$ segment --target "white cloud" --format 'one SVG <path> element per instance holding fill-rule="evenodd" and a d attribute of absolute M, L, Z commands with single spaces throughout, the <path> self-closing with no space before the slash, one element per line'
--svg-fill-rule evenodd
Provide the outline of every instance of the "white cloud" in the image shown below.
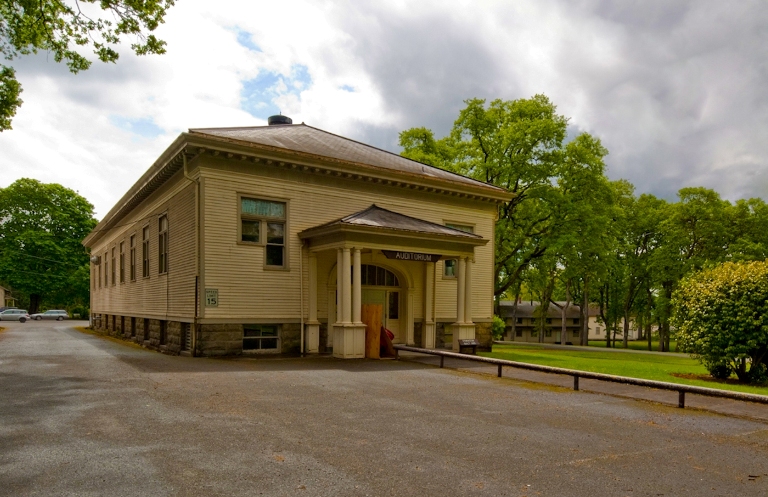
<path fill-rule="evenodd" d="M 102 216 L 182 130 L 195 127 L 263 125 L 268 114 L 278 110 L 298 121 L 395 150 L 398 131 L 425 124 L 440 134 L 447 132 L 466 98 L 522 98 L 545 92 L 577 128 L 598 135 L 609 149 L 609 175 L 631 179 L 642 190 L 670 196 L 681 186 L 702 185 L 715 188 L 729 198 L 764 195 L 768 180 L 768 104 L 763 97 L 768 78 L 765 65 L 767 10 L 757 1 L 726 4 L 719 2 L 643 2 L 639 4 L 601 1 L 455 2 L 252 2 L 185 0 L 172 8 L 158 35 L 168 42 L 168 54 L 139 58 L 124 50 L 117 65 L 95 63 L 90 70 L 74 76 L 42 54 L 16 63 L 25 102 L 13 123 L 14 130 L 0 133 L 0 187 L 24 176 L 73 187 L 96 205 L 98 216 Z"/>

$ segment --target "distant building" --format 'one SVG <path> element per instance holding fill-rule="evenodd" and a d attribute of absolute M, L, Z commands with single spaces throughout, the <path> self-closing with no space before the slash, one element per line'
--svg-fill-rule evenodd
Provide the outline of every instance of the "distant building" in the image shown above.
<path fill-rule="evenodd" d="M 540 317 L 538 317 L 536 312 L 539 307 L 539 302 L 533 301 L 519 301 L 515 309 L 514 301 L 500 301 L 500 316 L 505 322 L 504 340 L 510 341 L 533 342 L 539 342 Z M 545 317 L 543 343 L 560 343 L 560 337 L 562 330 L 562 309 L 554 304 L 550 304 Z M 581 328 L 581 317 L 580 306 L 571 303 L 567 309 L 566 318 L 566 342 L 579 343 Z M 588 314 L 588 340 L 606 340 L 605 325 L 600 321 L 598 308 L 590 306 Z M 631 320 L 629 339 L 634 340 L 638 338 L 640 332 L 635 323 Z M 617 334 L 617 338 L 623 338 L 623 319 L 618 325 L 620 330 Z M 566 302 L 557 302 L 560 306 L 564 307 Z"/>
<path fill-rule="evenodd" d="M 366 336 L 361 314 L 363 306 L 376 306 L 381 312 L 381 323 L 395 334 L 394 342 L 429 347 L 457 348 L 458 339 L 477 338 L 486 349 L 492 345 L 494 234 L 498 205 L 513 197 L 506 190 L 411 160 L 304 124 L 294 125 L 282 115 L 267 127 L 195 129 L 182 133 L 82 242 L 91 250 L 91 306 L 95 326 L 164 352 L 207 356 L 252 353 L 298 353 L 330 352 L 342 358 L 363 357 Z"/>

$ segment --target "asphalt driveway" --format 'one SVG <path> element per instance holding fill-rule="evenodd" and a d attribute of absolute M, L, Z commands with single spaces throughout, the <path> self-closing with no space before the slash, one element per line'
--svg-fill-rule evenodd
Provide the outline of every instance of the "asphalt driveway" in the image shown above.
<path fill-rule="evenodd" d="M 0 495 L 174 495 L 356 495 L 665 496 L 768 496 L 768 426 L 766 422 L 548 386 L 445 369 L 411 361 L 343 361 L 327 357 L 220 360 L 166 356 L 125 343 L 77 332 L 70 322 L 0 323 L 8 329 L 0 334 Z"/>

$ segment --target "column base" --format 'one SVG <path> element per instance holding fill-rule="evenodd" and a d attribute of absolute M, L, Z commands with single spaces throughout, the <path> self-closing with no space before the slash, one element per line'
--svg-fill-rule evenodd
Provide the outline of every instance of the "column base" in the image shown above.
<path fill-rule="evenodd" d="M 452 350 L 457 352 L 460 350 L 458 340 L 463 339 L 475 339 L 475 323 L 454 323 L 447 326 L 448 330 L 452 332 L 453 337 L 452 342 Z"/>
<path fill-rule="evenodd" d="M 319 353 L 320 327 L 320 323 L 318 322 L 316 323 L 307 323 L 305 331 L 305 349 L 306 353 Z"/>
<path fill-rule="evenodd" d="M 335 324 L 333 327 L 333 357 L 346 359 L 361 358 L 365 358 L 365 335 L 366 325 L 349 323 L 350 324 Z"/>
<path fill-rule="evenodd" d="M 435 349 L 436 337 L 436 326 L 434 322 L 425 322 L 422 335 L 422 348 L 431 349 Z"/>

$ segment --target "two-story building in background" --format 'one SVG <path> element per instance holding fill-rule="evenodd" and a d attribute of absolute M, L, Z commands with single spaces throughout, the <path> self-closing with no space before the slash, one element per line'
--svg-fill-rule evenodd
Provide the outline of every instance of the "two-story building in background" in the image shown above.
<path fill-rule="evenodd" d="M 365 326 L 360 318 L 363 305 L 381 305 L 382 324 L 396 336 L 393 342 L 455 349 L 459 338 L 477 338 L 485 348 L 492 344 L 494 232 L 498 204 L 512 198 L 506 190 L 442 170 L 303 124 L 295 125 L 283 116 L 273 116 L 268 127 L 193 129 L 181 134 L 102 220 L 83 242 L 91 251 L 91 307 L 95 326 L 165 352 L 207 356 L 249 353 L 326 352 L 345 358 L 364 357 Z"/>

